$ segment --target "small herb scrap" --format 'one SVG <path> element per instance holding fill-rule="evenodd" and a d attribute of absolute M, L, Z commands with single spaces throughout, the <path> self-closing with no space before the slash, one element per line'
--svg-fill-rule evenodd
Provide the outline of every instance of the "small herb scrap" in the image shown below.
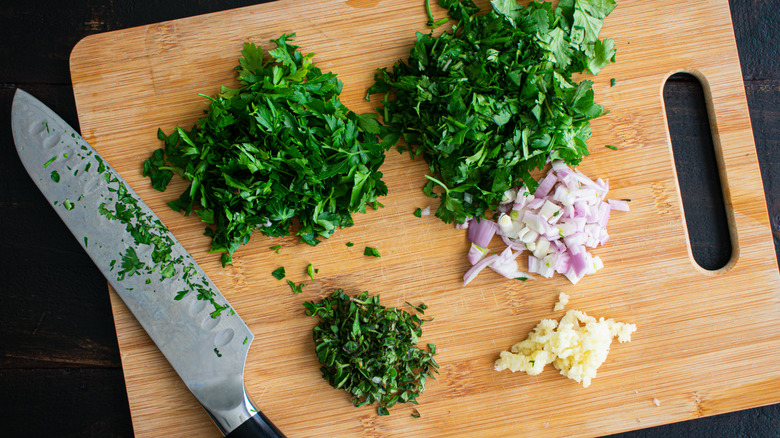
<path fill-rule="evenodd" d="M 311 280 L 314 280 L 314 275 L 319 272 L 319 270 L 314 268 L 312 264 L 310 262 L 307 267 L 307 273 Z"/>
<path fill-rule="evenodd" d="M 280 280 L 284 278 L 285 276 L 285 269 L 284 267 L 280 267 L 278 268 L 272 272 L 272 276 L 278 280 Z"/>
<path fill-rule="evenodd" d="M 51 178 L 55 183 L 59 183 L 61 178 L 60 177 L 59 173 L 55 170 L 51 172 Z"/>
<path fill-rule="evenodd" d="M 67 199 L 63 201 L 63 205 L 65 209 L 69 211 L 73 209 L 75 205 L 74 204 L 73 202 L 68 199 Z"/>
<path fill-rule="evenodd" d="M 603 20 L 615 7 L 615 0 L 560 0 L 556 9 L 550 2 L 533 2 L 521 7 L 516 0 L 493 0 L 491 11 L 482 14 L 471 0 L 438 0 L 457 24 L 440 35 L 418 33 L 407 60 L 397 61 L 391 68 L 379 68 L 375 74 L 375 83 L 368 89 L 366 98 L 376 93 L 381 96 L 379 111 L 388 129 L 383 141 L 414 156 L 422 156 L 429 165 L 429 180 L 423 189 L 428 196 L 442 198 L 435 215 L 445 222 L 463 223 L 467 217 L 482 217 L 499 205 L 506 190 L 520 185 L 520 179 L 533 192 L 536 182 L 529 172 L 543 168 L 549 159 L 561 159 L 574 166 L 589 154 L 587 142 L 591 135 L 590 120 L 604 114 L 604 108 L 595 103 L 591 80 L 574 81 L 572 74 L 586 72 L 596 74 L 615 59 L 615 44 L 612 39 L 598 39 Z M 438 196 L 433 189 L 438 186 L 444 191 Z"/>
<path fill-rule="evenodd" d="M 307 315 L 319 317 L 320 321 L 313 331 L 315 350 L 320 363 L 323 377 L 335 388 L 344 390 L 351 394 L 355 407 L 378 403 L 377 415 L 388 415 L 390 409 L 397 403 L 417 403 L 416 398 L 424 391 L 427 378 L 432 377 L 439 367 L 435 360 L 436 346 L 428 343 L 428 351 L 418 348 L 417 343 L 422 333 L 423 320 L 418 316 L 400 309 L 381 306 L 379 296 L 369 296 L 368 291 L 351 298 L 340 288 L 317 304 L 313 301 L 304 303 Z"/>
<path fill-rule="evenodd" d="M 214 351 L 214 352 L 217 356 L 218 357 L 222 357 L 222 354 L 219 352 L 218 348 L 215 347 L 213 351 Z"/>
<path fill-rule="evenodd" d="M 605 147 L 613 150 L 617 150 L 619 149 L 615 146 L 611 145 L 605 145 Z"/>
<path fill-rule="evenodd" d="M 610 87 L 614 87 L 616 84 L 616 80 L 615 78 L 611 78 L 610 81 Z"/>
<path fill-rule="evenodd" d="M 421 218 L 422 214 L 422 209 L 420 208 L 418 208 L 414 211 L 413 215 L 416 217 Z"/>
<path fill-rule="evenodd" d="M 240 87 L 235 89 L 224 87 L 216 97 L 202 96 L 211 100 L 207 112 L 189 132 L 177 126 L 169 136 L 159 129 L 158 137 L 165 144 L 144 163 L 143 173 L 157 190 L 165 190 L 174 173 L 189 181 L 189 187 L 175 200 L 168 203 L 170 207 L 187 215 L 194 211 L 207 226 L 206 234 L 212 238 L 211 251 L 222 253 L 222 266 L 232 264 L 232 255 L 257 230 L 268 236 L 285 236 L 293 232 L 309 245 L 317 245 L 321 238 L 329 238 L 337 228 L 352 226 L 354 212 L 366 213 L 366 207 L 380 208 L 378 197 L 388 194 L 379 167 L 384 163 L 384 152 L 390 147 L 378 141 L 384 127 L 377 122 L 375 113 L 356 114 L 342 104 L 339 98 L 343 84 L 334 73 L 324 73 L 312 63 L 313 53 L 303 55 L 292 42 L 294 33 L 271 41 L 277 46 L 265 55 L 262 48 L 252 43 L 245 43 L 237 70 Z M 300 227 L 292 231 L 292 217 L 296 217 Z"/>
<path fill-rule="evenodd" d="M 370 247 L 366 247 L 364 251 L 364 255 L 369 256 L 377 257 L 381 257 L 380 253 L 379 252 L 376 248 Z"/>
<path fill-rule="evenodd" d="M 294 282 L 288 279 L 287 283 L 291 289 L 294 294 L 298 294 L 303 292 L 303 288 L 307 285 L 302 283 L 296 285 Z"/>
<path fill-rule="evenodd" d="M 281 245 L 274 245 L 276 246 L 271 246 L 270 249 L 275 250 L 275 251 L 278 255 L 280 253 Z"/>
<path fill-rule="evenodd" d="M 352 242 L 346 242 L 346 246 L 349 247 L 353 247 L 354 245 L 354 243 Z"/>

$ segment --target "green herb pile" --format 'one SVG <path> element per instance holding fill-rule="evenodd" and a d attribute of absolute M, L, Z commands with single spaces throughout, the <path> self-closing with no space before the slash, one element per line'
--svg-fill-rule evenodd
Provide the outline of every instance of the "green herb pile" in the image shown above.
<path fill-rule="evenodd" d="M 322 376 L 335 388 L 340 388 L 352 394 L 354 406 L 360 406 L 378 403 L 378 415 L 389 415 L 388 409 L 400 402 L 417 403 L 415 398 L 424 391 L 427 377 L 437 370 L 438 365 L 433 358 L 436 349 L 435 345 L 428 344 L 429 351 L 421 350 L 416 344 L 422 333 L 422 319 L 403 310 L 381 306 L 379 296 L 372 297 L 366 292 L 351 298 L 340 289 L 319 303 L 304 302 L 308 316 L 319 316 L 321 322 L 312 329 L 317 356 L 322 366 Z M 426 309 L 426 305 L 411 306 L 421 314 Z"/>
<path fill-rule="evenodd" d="M 543 169 L 548 159 L 561 159 L 574 166 L 588 153 L 587 142 L 591 135 L 590 120 L 603 114 L 603 107 L 595 103 L 591 80 L 576 81 L 571 78 L 574 73 L 595 73 L 614 60 L 615 48 L 612 39 L 598 40 L 603 20 L 616 6 L 614 0 L 560 0 L 555 10 L 550 2 L 533 2 L 522 8 L 513 0 L 492 1 L 493 10 L 482 15 L 471 0 L 438 0 L 457 24 L 439 37 L 419 33 L 407 61 L 398 61 L 389 72 L 387 68 L 379 68 L 368 94 L 385 94 L 380 111 L 390 131 L 384 138 L 390 146 L 404 138 L 412 156 L 423 155 L 431 174 L 425 192 L 434 198 L 433 184 L 443 187 L 442 201 L 435 215 L 444 221 L 462 223 L 468 217 L 482 217 L 499 204 L 505 191 L 524 182 L 532 192 L 537 184 L 529 172 Z"/>
<path fill-rule="evenodd" d="M 328 238 L 338 228 L 353 225 L 352 212 L 366 212 L 366 206 L 380 207 L 377 197 L 388 193 L 379 168 L 384 160 L 385 146 L 378 142 L 382 128 L 374 113 L 359 115 L 346 108 L 339 100 L 342 84 L 333 73 L 324 73 L 312 64 L 313 52 L 303 56 L 291 42 L 294 34 L 273 40 L 277 47 L 265 57 L 261 47 L 246 43 L 237 69 L 240 88 L 223 88 L 217 97 L 208 97 L 211 101 L 205 116 L 189 131 L 177 127 L 167 136 L 159 129 L 158 136 L 165 144 L 144 163 L 143 175 L 150 177 L 155 188 L 163 192 L 175 172 L 191 183 L 178 199 L 168 203 L 173 209 L 188 215 L 195 211 L 207 225 L 206 234 L 212 237 L 211 252 L 222 252 L 222 265 L 231 264 L 232 253 L 247 242 L 256 229 L 269 236 L 283 236 L 291 234 L 292 218 L 296 217 L 300 227 L 295 233 L 306 243 L 316 246 L 320 238 Z"/>

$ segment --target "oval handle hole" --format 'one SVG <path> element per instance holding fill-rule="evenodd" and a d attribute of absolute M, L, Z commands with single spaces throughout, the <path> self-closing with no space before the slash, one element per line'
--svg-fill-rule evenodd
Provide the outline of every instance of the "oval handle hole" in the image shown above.
<path fill-rule="evenodd" d="M 696 263 L 705 270 L 717 270 L 726 266 L 732 256 L 733 250 L 718 163 L 721 159 L 716 153 L 711 130 L 710 119 L 701 82 L 695 77 L 686 73 L 678 73 L 671 76 L 664 85 L 663 95 L 675 165 L 680 188 L 691 253 Z"/>

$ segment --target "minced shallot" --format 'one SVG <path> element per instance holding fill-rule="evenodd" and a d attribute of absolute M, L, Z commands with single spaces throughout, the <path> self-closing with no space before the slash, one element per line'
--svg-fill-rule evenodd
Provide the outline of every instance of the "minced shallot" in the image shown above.
<path fill-rule="evenodd" d="M 552 277 L 555 272 L 562 274 L 575 284 L 585 275 L 593 273 L 602 268 L 603 264 L 600 258 L 591 254 L 587 249 L 603 245 L 609 238 L 606 228 L 612 210 L 619 211 L 629 211 L 628 203 L 623 200 L 605 199 L 609 189 L 608 182 L 599 179 L 593 181 L 577 169 L 571 169 L 561 160 L 552 161 L 552 169 L 540 180 L 535 192 L 531 195 L 525 186 L 507 191 L 497 210 L 498 215 L 495 221 L 487 219 L 470 219 L 460 228 L 467 228 L 471 246 L 468 257 L 472 266 L 464 276 L 464 286 L 472 281 L 486 266 L 508 278 L 533 278 L 529 273 L 538 274 L 546 278 Z M 488 255 L 487 245 L 495 234 L 500 236 L 507 247 L 501 254 Z M 528 263 L 528 273 L 519 270 L 516 259 L 525 250 L 529 250 Z"/>

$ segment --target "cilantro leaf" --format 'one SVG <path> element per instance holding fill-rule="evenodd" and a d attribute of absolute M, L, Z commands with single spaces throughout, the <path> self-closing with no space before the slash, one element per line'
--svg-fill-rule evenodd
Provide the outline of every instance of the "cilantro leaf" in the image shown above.
<path fill-rule="evenodd" d="M 427 196 L 441 199 L 436 215 L 445 222 L 463 223 L 468 217 L 483 217 L 498 206 L 506 190 L 523 184 L 532 193 L 537 184 L 530 172 L 543 169 L 549 159 L 561 159 L 570 165 L 576 165 L 589 154 L 587 143 L 591 135 L 590 120 L 603 114 L 605 108 L 595 103 L 591 80 L 576 82 L 573 75 L 589 72 L 595 74 L 615 59 L 615 42 L 610 39 L 598 40 L 603 20 L 615 7 L 615 0 L 560 0 L 556 9 L 550 2 L 533 2 L 521 7 L 516 0 L 492 0 L 492 11 L 483 14 L 470 0 L 438 0 L 456 22 L 452 29 L 439 35 L 418 33 L 407 59 L 396 62 L 391 68 L 377 68 L 367 95 L 380 94 L 382 98 L 377 110 L 387 128 L 383 137 L 397 142 L 397 150 L 426 159 L 430 174 L 423 190 Z M 433 192 L 437 184 L 444 192 Z"/>

